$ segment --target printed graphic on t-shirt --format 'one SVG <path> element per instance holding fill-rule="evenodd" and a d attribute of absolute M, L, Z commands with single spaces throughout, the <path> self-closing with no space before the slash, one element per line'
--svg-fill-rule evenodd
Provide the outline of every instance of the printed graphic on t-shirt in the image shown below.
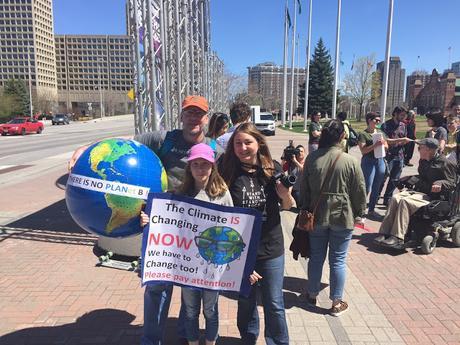
<path fill-rule="evenodd" d="M 249 184 L 248 188 L 244 185 L 241 191 L 242 191 L 241 203 L 242 207 L 253 208 L 259 209 L 263 208 L 266 202 L 266 197 L 264 187 L 257 184 L 257 187 L 254 183 L 254 179 L 249 177 Z"/>

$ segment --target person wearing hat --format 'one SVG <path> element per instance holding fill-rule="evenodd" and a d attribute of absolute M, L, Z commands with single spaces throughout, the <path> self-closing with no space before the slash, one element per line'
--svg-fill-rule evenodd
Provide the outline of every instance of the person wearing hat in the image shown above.
<path fill-rule="evenodd" d="M 446 128 L 443 127 L 445 120 L 442 113 L 439 111 L 434 111 L 426 114 L 427 122 L 428 126 L 432 128 L 426 133 L 426 138 L 434 138 L 438 140 L 439 144 L 439 153 L 443 153 L 448 137 Z"/>
<path fill-rule="evenodd" d="M 417 142 L 420 155 L 418 171 L 419 175 L 415 176 L 407 177 L 401 179 L 398 187 L 409 187 L 408 190 L 403 191 L 393 196 L 379 230 L 380 235 L 374 240 L 379 244 L 388 247 L 401 248 L 404 243 L 404 238 L 406 234 L 411 216 L 419 209 L 424 206 L 429 204 L 431 200 L 437 200 L 443 197 L 448 197 L 449 193 L 455 188 L 456 174 L 456 165 L 447 160 L 445 156 L 439 154 L 439 140 L 432 138 L 425 138 Z"/>
<path fill-rule="evenodd" d="M 168 189 L 175 192 L 181 184 L 184 177 L 189 150 L 196 144 L 203 143 L 210 145 L 218 157 L 223 153 L 223 149 L 212 139 L 205 137 L 205 128 L 208 123 L 208 115 L 209 107 L 207 99 L 198 95 L 191 95 L 184 98 L 180 118 L 183 128 L 170 131 L 153 131 L 140 134 L 133 137 L 124 137 L 128 139 L 133 139 L 145 145 L 154 151 L 162 162 L 168 176 Z M 144 297 L 144 333 L 141 339 L 141 345 L 163 345 L 167 319 L 172 295 L 173 287 L 171 283 L 146 286 Z M 186 344 L 184 319 L 186 314 L 181 307 L 178 323 L 178 334 L 184 340 L 180 343 Z M 79 157 L 90 145 L 85 145 L 76 150 L 68 164 L 69 172 Z"/>

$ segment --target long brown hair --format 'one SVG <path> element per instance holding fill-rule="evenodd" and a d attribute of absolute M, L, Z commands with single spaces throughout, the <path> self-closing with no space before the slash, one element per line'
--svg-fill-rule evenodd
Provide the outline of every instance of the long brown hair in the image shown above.
<path fill-rule="evenodd" d="M 259 146 L 257 154 L 257 166 L 262 170 L 264 177 L 268 180 L 274 175 L 274 163 L 264 136 L 258 131 L 254 124 L 250 123 L 243 123 L 236 128 L 229 140 L 223 160 L 221 170 L 224 181 L 229 185 L 233 183 L 237 176 L 239 169 L 241 169 L 241 163 L 234 150 L 234 141 L 237 134 L 242 133 L 252 136 L 257 142 Z"/>
<path fill-rule="evenodd" d="M 209 177 L 207 185 L 205 187 L 205 191 L 210 198 L 214 198 L 222 196 L 228 189 L 228 187 L 219 173 L 217 169 L 216 164 L 212 164 L 212 168 L 211 173 Z M 193 176 L 191 170 L 190 166 L 190 162 L 188 162 L 185 168 L 185 174 L 183 182 L 178 190 L 181 195 L 190 195 L 194 188 L 195 184 Z"/>

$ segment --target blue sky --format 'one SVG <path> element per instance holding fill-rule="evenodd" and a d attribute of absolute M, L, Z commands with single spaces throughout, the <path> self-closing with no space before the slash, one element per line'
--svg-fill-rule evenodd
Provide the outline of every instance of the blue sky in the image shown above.
<path fill-rule="evenodd" d="M 247 66 L 251 66 L 261 62 L 272 61 L 282 65 L 283 53 L 283 40 L 284 0 L 211 0 L 212 45 L 231 72 L 245 75 Z M 460 0 L 395 0 L 392 47 L 391 56 L 400 56 L 407 74 L 417 69 L 424 69 L 430 72 L 434 67 L 441 71 L 448 67 L 449 55 L 448 47 L 452 47 L 451 54 L 451 62 L 460 61 Z M 340 51 L 344 64 L 341 68 L 341 74 L 349 72 L 354 55 L 358 57 L 374 54 L 377 61 L 384 60 L 389 0 L 342 0 L 341 42 Z M 54 20 L 56 33 L 63 34 L 125 34 L 125 0 L 54 0 Z M 337 7 L 337 0 L 313 0 L 313 16 L 312 41 L 315 45 L 321 36 L 332 55 L 334 56 Z M 300 54 L 301 66 L 305 66 L 307 28 L 308 0 L 302 0 L 302 12 L 298 19 L 298 30 L 300 37 Z M 293 21 L 293 0 L 289 0 L 290 12 Z"/>

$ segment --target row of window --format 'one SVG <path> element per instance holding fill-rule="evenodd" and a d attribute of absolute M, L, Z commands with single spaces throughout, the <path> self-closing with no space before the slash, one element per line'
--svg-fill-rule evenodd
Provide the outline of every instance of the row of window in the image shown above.
<path fill-rule="evenodd" d="M 16 12 L 10 13 L 2 11 L 0 13 L 0 18 L 32 18 L 32 13 L 30 12 Z"/>
<path fill-rule="evenodd" d="M 72 91 L 93 91 L 98 89 L 90 86 L 77 87 L 79 86 L 69 86 L 69 90 Z M 129 91 L 131 88 L 131 86 L 112 86 L 110 90 L 113 91 Z M 58 86 L 58 90 L 67 90 L 67 86 L 63 85 L 62 86 Z M 0 81 L 0 85 L 2 85 L 1 83 Z"/>

